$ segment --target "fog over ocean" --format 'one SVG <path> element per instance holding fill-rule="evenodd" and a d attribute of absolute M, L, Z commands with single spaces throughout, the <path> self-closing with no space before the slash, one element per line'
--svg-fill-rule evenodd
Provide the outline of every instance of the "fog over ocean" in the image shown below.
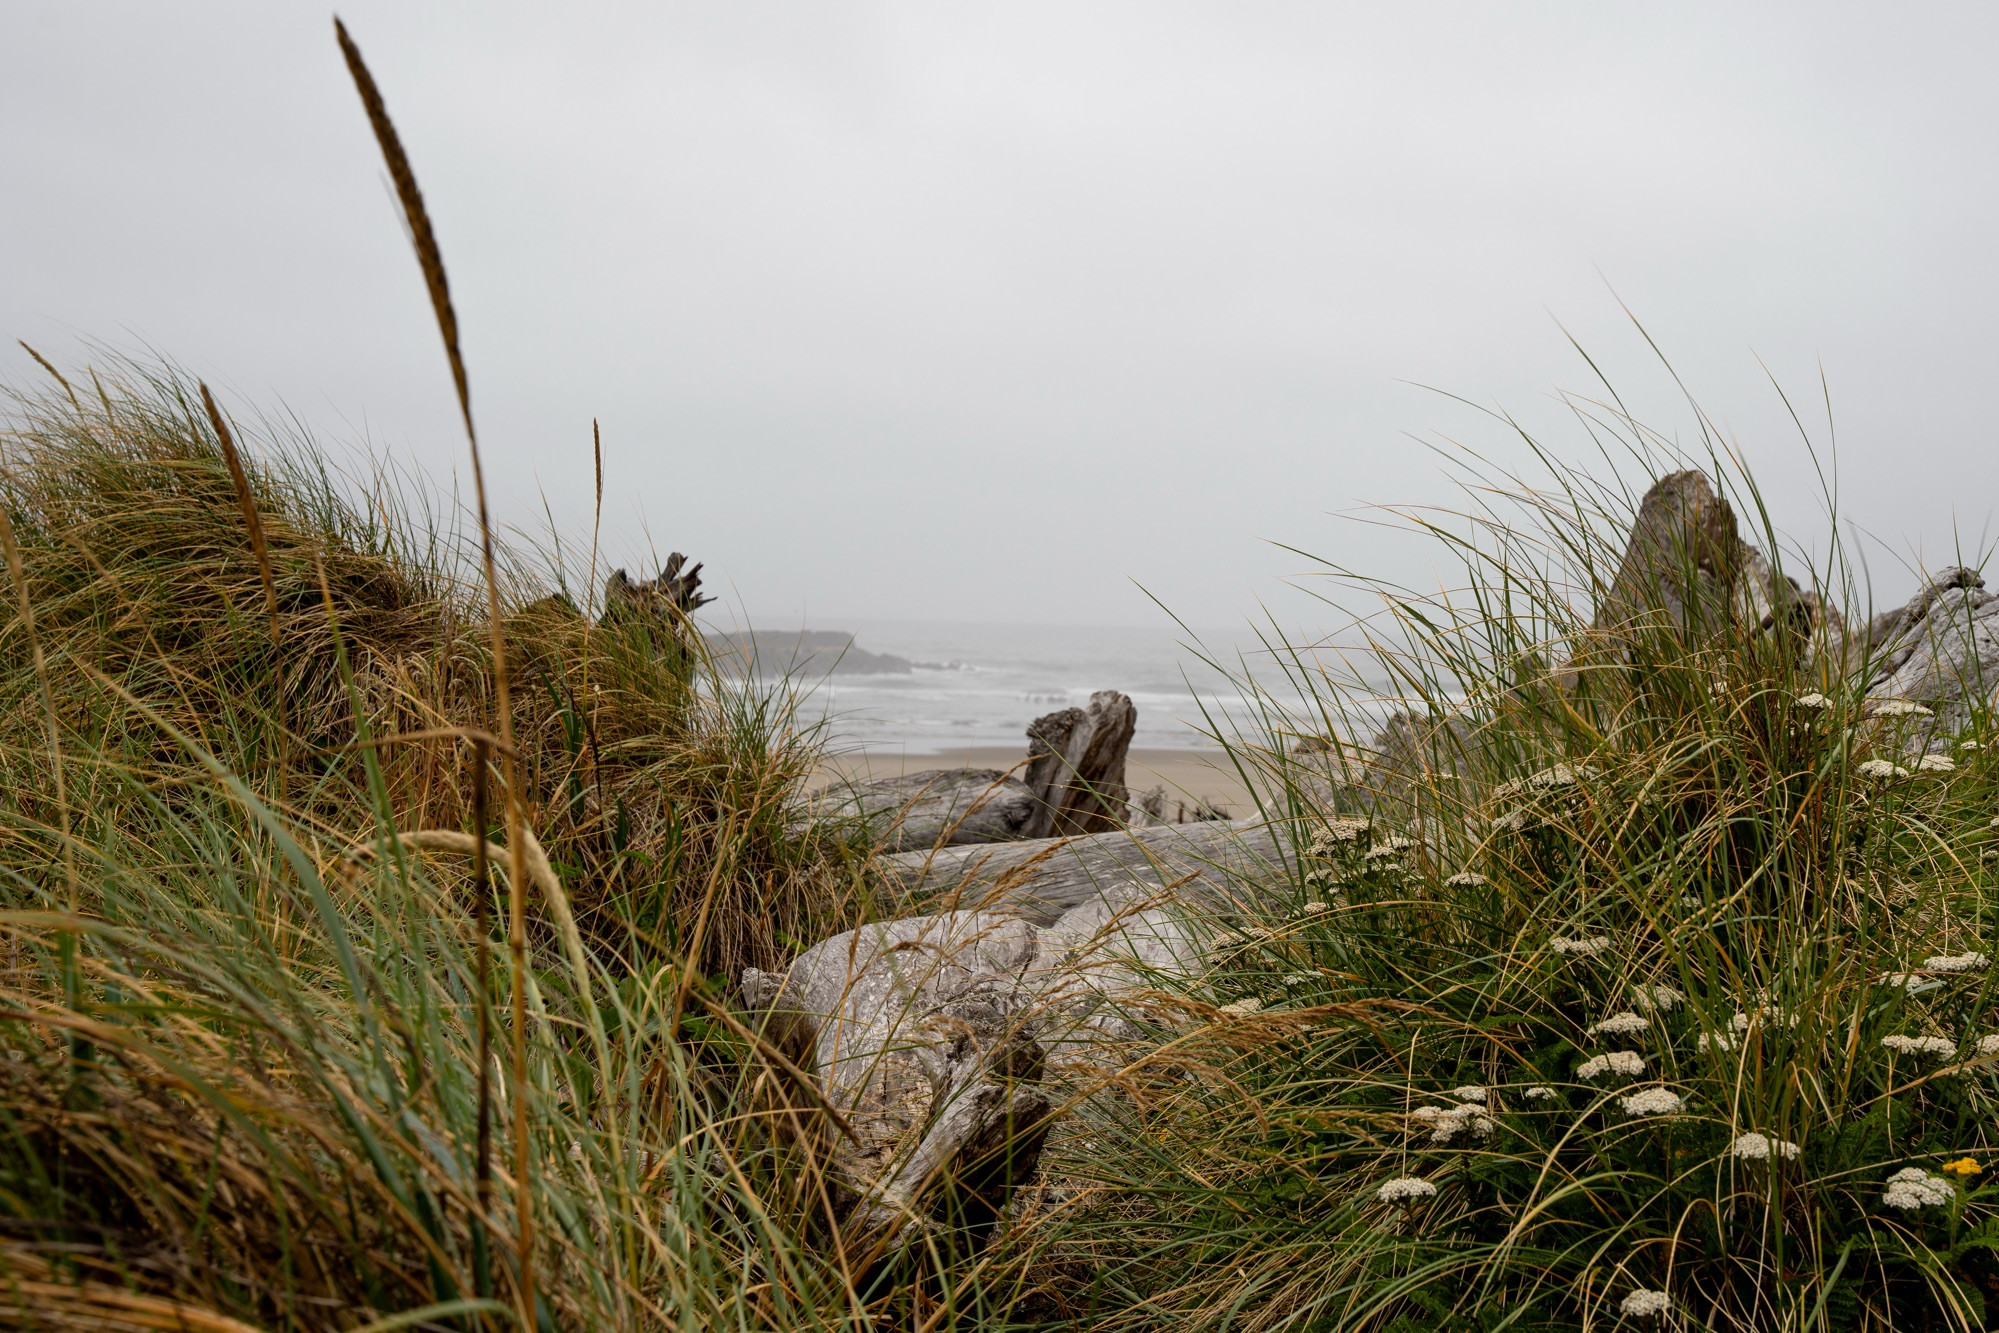
<path fill-rule="evenodd" d="M 1245 661 L 1259 678 L 1281 679 L 1250 631 L 1204 632 L 1199 645 L 1177 628 L 999 625 L 867 619 L 836 627 L 854 632 L 856 648 L 903 657 L 917 665 L 909 674 L 840 674 L 818 678 L 805 699 L 803 715 L 825 719 L 835 749 L 900 750 L 911 755 L 935 754 L 972 746 L 1025 746 L 1025 728 L 1035 717 L 1065 707 L 1085 705 L 1095 690 L 1118 689 L 1131 696 L 1138 713 L 1133 749 L 1203 749 L 1215 745 L 1207 731 L 1248 715 L 1240 686 L 1203 660 L 1204 655 L 1240 678 Z"/>

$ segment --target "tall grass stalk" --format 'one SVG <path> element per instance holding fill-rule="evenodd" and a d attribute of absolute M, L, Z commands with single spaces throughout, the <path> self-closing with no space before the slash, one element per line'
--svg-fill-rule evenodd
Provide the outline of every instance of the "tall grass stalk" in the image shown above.
<path fill-rule="evenodd" d="M 341 21 L 334 20 L 337 38 L 392 178 L 426 282 L 451 370 L 470 451 L 485 583 L 493 669 L 493 690 L 503 777 L 508 856 L 510 865 L 509 944 L 513 959 L 513 1057 L 516 1092 L 514 1117 L 518 1274 L 521 1320 L 528 1326 L 536 1325 L 533 1182 L 526 1086 L 525 844 L 501 605 L 482 462 L 469 399 L 469 382 L 457 335 L 457 323 L 442 258 L 415 176 L 369 70 Z"/>

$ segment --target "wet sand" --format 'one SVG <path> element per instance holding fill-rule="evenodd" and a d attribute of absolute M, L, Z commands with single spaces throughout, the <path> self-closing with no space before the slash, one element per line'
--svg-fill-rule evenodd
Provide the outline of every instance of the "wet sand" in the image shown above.
<path fill-rule="evenodd" d="M 1244 787 L 1220 750 L 1132 749 L 1127 759 L 1127 781 L 1135 796 L 1159 784 L 1167 789 L 1166 811 L 1171 818 L 1181 801 L 1191 808 L 1200 802 L 1218 803 L 1231 814 L 1240 815 L 1253 810 Z M 839 778 L 858 780 L 949 768 L 979 768 L 1007 770 L 1024 763 L 1024 750 L 1010 747 L 970 747 L 934 753 L 906 754 L 896 749 L 831 755 L 821 766 L 814 787 Z"/>

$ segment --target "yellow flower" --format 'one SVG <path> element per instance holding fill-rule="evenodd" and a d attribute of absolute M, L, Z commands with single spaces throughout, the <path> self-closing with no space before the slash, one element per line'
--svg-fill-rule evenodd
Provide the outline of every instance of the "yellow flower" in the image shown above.
<path fill-rule="evenodd" d="M 1940 1168 L 1944 1171 L 1955 1173 L 1966 1179 L 1981 1172 L 1983 1169 L 1975 1159 L 1967 1156 L 1958 1160 L 1946 1163 Z"/>

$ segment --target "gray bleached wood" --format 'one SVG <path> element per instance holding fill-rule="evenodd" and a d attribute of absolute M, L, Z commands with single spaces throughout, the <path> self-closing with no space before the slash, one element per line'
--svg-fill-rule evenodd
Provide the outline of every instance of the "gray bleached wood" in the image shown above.
<path fill-rule="evenodd" d="M 1012 841 L 1024 837 L 1042 808 L 1028 786 L 996 769 L 952 769 L 831 784 L 811 797 L 809 812 L 816 819 L 862 819 L 891 850 L 918 850 L 943 845 L 976 844 Z"/>
<path fill-rule="evenodd" d="M 1023 835 L 1030 838 L 1103 832 L 1122 825 L 1130 795 L 1126 782 L 1128 748 L 1135 730 L 1136 709 L 1129 697 L 1113 689 L 1093 693 L 1086 709 L 1066 709 L 1037 718 L 1027 729 L 1030 761 L 1023 781 L 1042 804 L 1040 813 Z"/>
<path fill-rule="evenodd" d="M 984 847 L 951 847 L 928 853 L 910 852 L 882 858 L 911 900 L 935 900 L 945 895 L 1042 925 L 1052 925 L 1063 913 L 1114 891 L 1121 897 L 1172 888 L 1177 897 L 1209 911 L 1221 911 L 1255 887 L 1286 879 L 1291 853 L 1276 827 L 1260 819 L 1157 826 L 1070 838 L 1039 839 Z"/>
<path fill-rule="evenodd" d="M 929 1226 L 930 1188 L 946 1177 L 968 1178 L 995 1215 L 1005 1195 L 1034 1168 L 1049 1102 L 1038 1086 L 1046 1053 L 1036 1038 L 1036 963 L 1044 948 L 1040 932 L 1023 921 L 975 912 L 952 912 L 873 924 L 829 938 L 808 950 L 781 975 L 745 970 L 741 993 L 748 1009 L 767 1012 L 772 1033 L 803 1057 L 828 1100 L 854 1131 L 832 1144 L 832 1176 L 853 1198 L 845 1225 L 848 1243 L 865 1249 L 904 1227 L 920 1231 Z"/>
<path fill-rule="evenodd" d="M 816 944 L 782 973 L 744 972 L 742 1002 L 804 1066 L 855 1132 L 831 1145 L 831 1174 L 850 1203 L 844 1228 L 850 1246 L 894 1248 L 940 1223 L 939 1186 L 954 1181 L 961 1193 L 960 1215 L 995 1217 L 1012 1191 L 1032 1173 L 1055 1101 L 1043 1078 L 1054 1069 L 1070 1078 L 1100 1076 L 1119 1067 L 1127 1002 L 1159 974 L 1193 977 L 1203 966 L 1214 914 L 1253 890 L 1243 875 L 1266 881 L 1281 867 L 1278 837 L 1267 825 L 1218 822 L 889 857 L 911 891 L 989 897 L 983 910 L 951 909 L 862 927 Z"/>
<path fill-rule="evenodd" d="M 1866 692 L 1869 701 L 1901 700 L 1921 704 L 1933 710 L 1934 718 L 1907 732 L 1909 749 L 1917 751 L 1934 746 L 1969 723 L 1975 707 L 1991 704 L 1999 679 L 1999 599 L 1984 590 L 1984 580 L 1974 571 L 1954 566 L 1929 577 L 1908 604 L 1898 612 L 1876 618 L 1868 636 L 1877 656 Z"/>

